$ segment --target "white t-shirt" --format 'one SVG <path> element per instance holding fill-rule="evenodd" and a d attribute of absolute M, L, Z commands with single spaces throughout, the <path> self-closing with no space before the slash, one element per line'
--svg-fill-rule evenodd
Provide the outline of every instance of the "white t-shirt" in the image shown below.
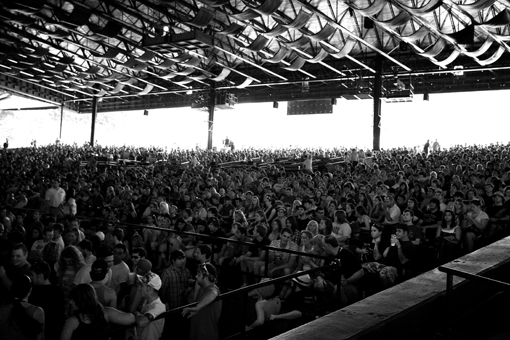
<path fill-rule="evenodd" d="M 399 218 L 401 214 L 400 208 L 395 204 L 390 208 L 385 208 L 388 210 L 389 214 L 392 219 L 392 221 L 388 221 L 385 217 L 384 223 L 387 224 L 395 224 L 399 223 Z"/>
<path fill-rule="evenodd" d="M 150 314 L 155 318 L 167 310 L 165 306 L 160 299 L 161 298 L 157 298 L 157 299 L 150 303 L 148 303 L 145 301 L 141 309 L 141 314 L 145 315 L 146 314 Z"/>
<path fill-rule="evenodd" d="M 77 285 L 84 283 L 88 283 L 92 282 L 90 275 L 91 269 L 91 265 L 85 265 L 80 269 L 76 275 L 74 280 L 74 284 Z M 112 271 L 113 270 L 109 269 L 107 275 L 106 273 L 105 279 L 101 281 L 104 285 L 110 286 L 110 284 L 112 276 Z"/>
<path fill-rule="evenodd" d="M 123 261 L 118 264 L 111 267 L 112 275 L 111 283 L 108 285 L 118 293 L 118 288 L 122 282 L 123 283 L 124 283 L 128 281 L 129 274 L 130 272 L 129 268 L 126 263 Z"/>
<path fill-rule="evenodd" d="M 160 338 L 163 331 L 165 320 L 164 318 L 154 321 L 150 322 L 143 330 L 139 332 L 140 336 L 140 340 L 151 340 Z M 156 300 L 148 304 L 147 305 L 146 301 L 142 307 L 141 312 L 143 315 L 150 314 L 154 317 L 156 317 L 166 311 L 166 307 L 158 297 Z"/>
<path fill-rule="evenodd" d="M 92 263 L 96 261 L 96 256 L 92 254 L 91 253 L 88 257 L 84 258 L 86 266 L 87 265 L 92 265 Z"/>
<path fill-rule="evenodd" d="M 50 207 L 58 208 L 63 202 L 65 198 L 65 190 L 61 188 L 57 189 L 53 188 L 50 188 L 46 191 L 45 200 L 48 201 Z"/>
<path fill-rule="evenodd" d="M 339 238 L 344 237 L 350 237 L 352 232 L 352 230 L 349 224 L 347 223 L 339 224 L 335 222 L 334 224 L 333 222 L 333 234 L 335 234 L 335 237 Z"/>
<path fill-rule="evenodd" d="M 482 211 L 480 211 L 480 213 L 474 218 L 474 222 L 475 221 L 480 224 L 482 223 L 482 220 L 489 219 L 489 218 L 488 214 Z"/>

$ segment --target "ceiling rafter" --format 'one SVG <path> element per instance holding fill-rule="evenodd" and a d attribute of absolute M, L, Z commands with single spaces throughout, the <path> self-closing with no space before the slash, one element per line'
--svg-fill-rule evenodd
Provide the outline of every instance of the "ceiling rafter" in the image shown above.
<path fill-rule="evenodd" d="M 375 47 L 353 33 L 348 29 L 340 24 L 337 23 L 316 8 L 310 5 L 305 3 L 301 0 L 293 0 L 304 5 L 308 9 L 314 12 L 318 15 L 324 18 L 330 22 L 335 27 L 344 31 L 348 35 L 358 41 L 362 44 L 374 51 L 391 61 L 408 71 L 411 69 L 409 68 L 383 51 Z"/>
<path fill-rule="evenodd" d="M 365 15 L 349 9 L 352 0 L 286 0 L 280 3 L 269 0 L 180 0 L 164 2 L 160 0 L 47 0 L 41 8 L 20 9 L 24 0 L 0 0 L 0 45 L 7 47 L 0 51 L 0 71 L 33 85 L 37 82 L 46 87 L 43 91 L 57 91 L 89 100 L 93 95 L 104 94 L 105 107 L 114 107 L 120 99 L 119 106 L 145 102 L 139 94 L 162 96 L 173 91 L 181 96 L 193 86 L 193 91 L 210 90 L 211 80 L 228 71 L 227 77 L 218 77 L 217 88 L 233 89 L 250 78 L 253 82 L 247 88 L 275 89 L 276 84 L 285 84 L 290 91 L 299 91 L 302 80 L 317 80 L 317 87 L 332 83 L 326 79 L 338 79 L 338 83 L 328 87 L 348 91 L 355 90 L 342 74 L 372 77 L 375 56 L 382 55 L 390 70 L 397 69 L 406 74 L 418 70 L 437 70 L 438 66 L 448 71 L 448 63 L 462 64 L 467 68 L 484 64 L 487 71 L 510 63 L 500 55 L 509 51 L 509 23 L 490 26 L 482 26 L 509 7 L 506 2 L 498 1 L 486 8 L 487 4 L 474 0 L 466 4 L 451 0 L 445 0 L 430 11 L 419 11 L 436 0 L 382 0 L 354 1 L 359 5 L 383 5 L 383 9 L 370 15 L 376 26 L 370 30 L 363 28 Z M 194 31 L 210 38 L 209 42 L 197 48 L 174 44 L 174 37 L 194 35 Z M 478 22 L 483 25 L 475 30 L 474 45 L 457 44 L 458 33 Z M 153 48 L 141 43 L 149 36 L 158 38 L 168 36 L 171 48 Z M 303 37 L 321 37 L 321 42 L 312 39 L 304 44 L 291 45 L 288 52 L 282 51 L 273 64 L 265 61 L 275 56 L 284 45 Z M 302 10 L 312 14 L 303 28 L 282 28 L 281 24 L 292 23 Z M 192 21 L 205 11 L 212 14 L 210 21 L 194 26 Z M 218 33 L 237 23 L 242 29 L 232 36 Z M 263 8 L 261 12 L 244 20 L 236 19 L 239 14 Z M 443 85 L 429 87 L 449 90 L 462 82 L 447 82 Z M 90 16 L 86 21 L 75 19 L 75 8 Z M 47 49 L 45 53 L 32 55 L 30 50 Z M 332 35 L 323 32 L 329 26 L 335 28 Z M 139 78 L 122 85 L 127 76 Z M 109 32 L 101 31 L 109 25 L 116 28 Z M 401 20 L 405 11 L 410 19 L 406 22 Z M 407 53 L 400 49 L 407 45 L 411 47 Z M 262 45 L 249 46 L 259 39 Z M 96 66 L 102 67 L 98 73 L 93 73 Z M 503 68 L 493 72 L 510 72 Z M 58 64 L 65 59 L 69 64 Z M 246 88 L 242 95 L 248 96 Z"/>

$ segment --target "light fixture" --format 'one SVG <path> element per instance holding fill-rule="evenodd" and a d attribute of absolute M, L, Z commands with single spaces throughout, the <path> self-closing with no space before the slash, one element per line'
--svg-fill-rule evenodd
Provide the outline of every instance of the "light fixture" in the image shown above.
<path fill-rule="evenodd" d="M 301 84 L 302 87 L 301 90 L 302 93 L 306 93 L 309 92 L 310 85 L 308 81 L 309 80 L 309 76 L 308 78 L 307 76 Z"/>
<path fill-rule="evenodd" d="M 278 109 L 279 105 L 280 104 L 276 101 L 273 102 L 273 107 L 274 109 Z"/>
<path fill-rule="evenodd" d="M 464 75 L 464 70 L 463 72 L 464 67 L 461 65 L 456 65 L 458 66 L 454 66 L 453 69 L 456 70 L 451 73 L 455 76 L 457 76 L 459 77 Z"/>
<path fill-rule="evenodd" d="M 423 100 L 425 101 L 429 101 L 429 93 L 427 92 L 425 92 L 423 96 Z"/>
<path fill-rule="evenodd" d="M 331 105 L 336 105 L 337 103 L 337 98 L 331 98 Z"/>

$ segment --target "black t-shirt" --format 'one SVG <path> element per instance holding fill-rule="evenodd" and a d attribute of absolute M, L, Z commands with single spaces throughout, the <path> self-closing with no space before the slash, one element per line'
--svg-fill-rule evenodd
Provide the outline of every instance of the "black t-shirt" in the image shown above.
<path fill-rule="evenodd" d="M 40 286 L 38 285 L 33 287 L 32 293 L 30 294 L 28 302 L 43 309 L 45 314 L 45 337 L 48 339 L 58 339 L 65 320 L 64 309 L 64 295 L 62 290 L 60 287 L 53 285 L 44 285 Z"/>
<path fill-rule="evenodd" d="M 404 265 L 402 265 L 399 259 L 398 254 L 398 248 L 395 246 L 390 246 L 387 256 L 384 258 L 383 263 L 389 266 L 392 266 L 400 270 Z M 409 260 L 408 262 L 412 261 L 414 257 L 415 253 L 415 249 L 414 244 L 410 241 L 400 241 L 402 251 L 405 257 Z"/>
<path fill-rule="evenodd" d="M 222 247 L 225 242 L 221 240 L 212 240 L 212 244 L 213 250 L 214 253 L 218 253 L 220 252 Z M 220 228 L 218 228 L 215 232 L 211 233 L 211 236 L 216 237 L 226 238 L 227 237 L 223 230 Z"/>
<path fill-rule="evenodd" d="M 232 220 L 233 213 L 234 209 L 233 205 L 230 204 L 230 205 L 225 204 L 222 208 L 220 212 L 220 215 L 228 220 Z"/>
<path fill-rule="evenodd" d="M 305 230 L 307 226 L 307 225 L 310 221 L 310 219 L 308 218 L 304 219 L 296 218 L 297 222 L 298 230 L 301 231 Z"/>
<path fill-rule="evenodd" d="M 409 231 L 408 236 L 411 242 L 417 239 L 420 239 L 420 241 L 423 241 L 423 235 L 420 227 L 417 226 L 413 224 L 414 225 L 409 226 Z"/>
<path fill-rule="evenodd" d="M 496 206 L 494 205 L 492 206 L 487 208 L 486 212 L 489 217 L 492 218 L 502 218 L 508 215 L 509 214 L 508 207 L 504 206 L 505 205 L 500 206 Z"/>
<path fill-rule="evenodd" d="M 426 211 L 423 215 L 423 221 L 422 226 L 424 226 L 436 224 L 441 222 L 443 214 L 439 209 L 435 212 Z"/>
<path fill-rule="evenodd" d="M 284 306 L 283 304 L 284 309 L 290 312 L 296 310 L 304 313 L 312 309 L 317 301 L 317 297 L 312 289 L 303 289 L 290 295 L 288 299 L 286 300 Z"/>
<path fill-rule="evenodd" d="M 343 248 L 340 248 L 336 256 L 325 260 L 325 266 L 330 265 L 337 265 L 337 267 L 332 269 L 327 270 L 326 274 L 324 278 L 334 284 L 340 284 L 342 275 L 347 279 L 353 275 L 361 269 L 362 269 L 361 265 L 357 256 L 347 249 Z"/>
<path fill-rule="evenodd" d="M 489 196 L 485 194 L 484 193 L 481 197 L 483 200 L 486 207 L 486 208 L 490 207 L 494 205 L 494 197 L 493 195 Z"/>

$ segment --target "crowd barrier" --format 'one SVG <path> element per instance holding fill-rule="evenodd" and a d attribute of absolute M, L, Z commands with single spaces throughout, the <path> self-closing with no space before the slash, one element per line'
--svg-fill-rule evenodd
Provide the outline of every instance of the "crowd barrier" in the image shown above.
<path fill-rule="evenodd" d="M 119 227 L 138 229 L 145 229 L 158 230 L 164 232 L 173 233 L 181 235 L 188 235 L 211 241 L 220 241 L 223 243 L 232 243 L 250 246 L 255 246 L 265 250 L 276 251 L 293 254 L 322 259 L 326 259 L 328 257 L 321 255 L 301 252 L 288 249 L 277 248 L 269 246 L 243 241 L 220 237 L 217 237 L 205 234 L 201 234 L 193 232 L 189 232 L 172 229 L 136 224 L 114 221 L 103 219 L 77 215 L 72 217 L 79 219 L 81 223 L 85 221 L 93 221 L 113 223 Z M 264 276 L 268 277 L 269 252 L 265 251 L 265 271 Z M 16 210 L 29 211 L 42 211 L 35 209 L 20 208 Z M 213 252 L 211 258 L 214 258 L 214 247 L 211 248 Z"/>
<path fill-rule="evenodd" d="M 250 246 L 255 246 L 261 249 L 265 250 L 265 273 L 261 277 L 268 277 L 269 263 L 269 251 L 275 251 L 322 259 L 326 259 L 326 256 L 279 248 L 221 237 L 215 237 L 210 235 L 164 228 L 151 226 L 113 221 L 103 219 L 84 216 L 71 216 L 78 219 L 83 223 L 85 221 L 90 221 L 114 223 L 118 227 L 124 228 L 141 229 L 147 228 L 153 230 L 184 235 L 189 235 L 213 242 L 232 243 Z M 278 284 L 303 275 L 324 271 L 336 267 L 334 266 L 324 266 L 305 271 L 280 277 L 234 290 L 220 295 L 216 300 L 221 300 L 243 294 L 243 305 L 242 309 L 244 312 L 242 319 L 244 324 L 246 324 L 246 316 L 248 293 L 251 290 L 273 284 Z M 169 317 L 180 312 L 185 308 L 194 306 L 197 303 L 194 303 L 165 312 L 155 319 L 156 320 Z M 246 330 L 244 328 L 240 331 L 222 339 L 227 339 L 244 338 Z M 113 334 L 122 331 L 130 327 L 116 327 L 108 331 L 108 334 Z M 36 209 L 31 209 L 21 208 L 20 211 L 41 211 Z M 333 304 L 340 301 L 335 299 L 327 302 L 329 304 Z M 211 247 L 213 252 L 211 256 L 211 262 L 214 258 L 214 247 Z M 317 308 L 321 306 L 314 306 Z"/>
<path fill-rule="evenodd" d="M 219 301 L 234 297 L 243 294 L 243 314 L 241 331 L 221 338 L 221 340 L 228 340 L 244 338 L 248 332 L 252 332 L 256 329 L 248 330 L 245 329 L 248 303 L 247 302 L 249 298 L 248 293 L 252 290 L 271 285 L 279 284 L 307 274 L 314 274 L 314 273 L 326 271 L 336 267 L 334 266 L 325 266 L 316 268 L 284 276 L 259 283 L 244 287 L 221 294 L 214 301 Z M 198 303 L 192 303 L 165 312 L 156 317 L 152 322 L 165 318 L 165 319 L 174 316 L 175 314 L 182 313 L 183 309 L 196 306 Z M 133 326 L 115 326 L 102 333 L 96 335 L 92 337 L 83 340 L 92 340 L 99 337 L 115 335 L 128 329 Z M 328 303 L 334 303 L 340 300 L 329 300 Z"/>
<path fill-rule="evenodd" d="M 510 264 L 510 237 L 507 237 L 437 268 L 431 270 L 397 285 L 343 308 L 312 322 L 275 337 L 274 340 L 315 340 L 418 339 L 508 339 L 510 334 L 507 318 L 508 298 L 508 291 L 510 276 L 508 269 Z M 464 338 L 450 333 L 445 329 L 458 328 L 457 319 L 489 299 L 495 301 L 497 308 L 478 309 L 472 318 L 462 323 L 464 334 Z M 488 333 L 499 323 L 506 330 L 506 337 L 489 337 Z M 494 295 L 495 291 L 505 291 L 504 295 L 498 294 Z M 504 318 L 499 322 L 498 317 Z"/>

